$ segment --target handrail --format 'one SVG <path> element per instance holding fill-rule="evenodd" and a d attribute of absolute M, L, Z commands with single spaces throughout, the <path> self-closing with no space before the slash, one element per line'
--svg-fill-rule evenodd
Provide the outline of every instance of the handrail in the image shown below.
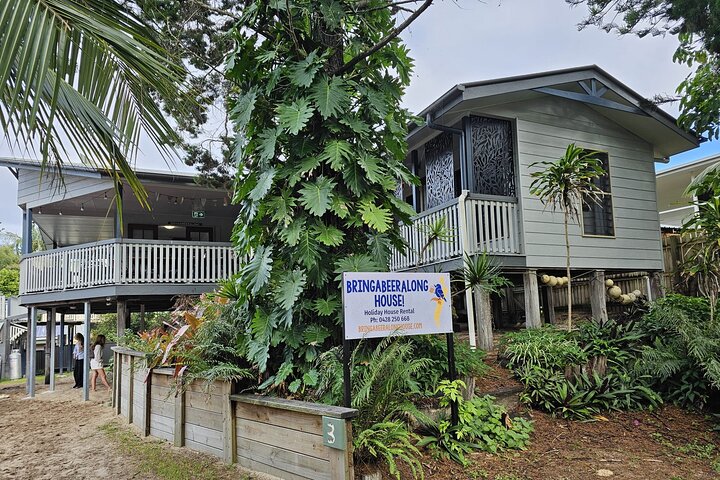
<path fill-rule="evenodd" d="M 212 242 L 200 241 L 178 240 L 150 240 L 146 239 L 114 238 L 105 240 L 49 249 L 22 255 L 21 260 L 27 258 L 59 252 L 112 244 L 119 243 L 125 244 L 128 243 L 146 244 L 167 245 L 181 245 L 204 246 L 232 246 L 232 242 Z"/>
<path fill-rule="evenodd" d="M 390 262 L 391 270 L 405 270 L 421 266 L 426 266 L 483 252 L 493 255 L 519 255 L 522 250 L 519 205 L 515 197 L 472 194 L 464 192 L 461 201 L 457 198 L 421 213 L 413 218 L 413 223 L 400 226 L 400 232 L 408 247 L 404 254 L 394 250 Z M 444 218 L 449 238 L 441 239 L 431 239 L 428 234 L 428 226 Z"/>
<path fill-rule="evenodd" d="M 112 285 L 158 284 L 214 284 L 235 274 L 240 268 L 240 257 L 230 243 L 210 242 L 143 240 L 126 239 L 113 240 L 80 245 L 42 252 L 28 256 L 21 264 L 20 287 L 21 295 L 88 288 Z"/>

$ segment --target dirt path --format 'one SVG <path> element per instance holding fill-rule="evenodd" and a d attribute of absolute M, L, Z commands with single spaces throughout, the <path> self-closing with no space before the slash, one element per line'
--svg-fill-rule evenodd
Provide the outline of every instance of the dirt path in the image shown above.
<path fill-rule="evenodd" d="M 142 478 L 130 459 L 119 452 L 116 445 L 98 428 L 114 419 L 113 410 L 106 404 L 111 395 L 105 391 L 91 392 L 91 402 L 82 403 L 82 389 L 72 389 L 72 380 L 68 378 L 59 379 L 56 392 L 49 393 L 46 386 L 39 384 L 36 400 L 25 399 L 24 385 L 0 388 L 0 396 L 9 395 L 9 398 L 0 398 L 0 478 L 8 479 L 111 478 Z"/>

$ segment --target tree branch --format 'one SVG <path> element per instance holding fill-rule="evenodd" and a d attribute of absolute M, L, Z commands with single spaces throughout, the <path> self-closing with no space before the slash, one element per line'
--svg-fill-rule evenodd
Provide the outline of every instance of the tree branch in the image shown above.
<path fill-rule="evenodd" d="M 340 68 L 333 72 L 333 75 L 340 75 L 346 73 L 352 69 L 356 64 L 365 59 L 385 46 L 395 38 L 420 16 L 424 11 L 432 5 L 433 0 L 425 0 L 421 6 L 403 22 L 392 30 L 376 44 L 367 50 L 359 54 L 345 64 Z"/>

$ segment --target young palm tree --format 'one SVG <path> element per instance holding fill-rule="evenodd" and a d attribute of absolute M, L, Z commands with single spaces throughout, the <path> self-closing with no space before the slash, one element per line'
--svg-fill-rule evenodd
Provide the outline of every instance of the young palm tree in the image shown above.
<path fill-rule="evenodd" d="M 568 307 L 568 329 L 572 329 L 572 307 L 570 261 L 570 247 L 568 227 L 571 218 L 577 222 L 584 202 L 599 202 L 600 188 L 595 184 L 596 180 L 605 174 L 601 161 L 593 156 L 595 152 L 590 152 L 578 147 L 573 143 L 568 146 L 564 155 L 556 161 L 535 162 L 530 167 L 537 166 L 543 168 L 530 174 L 533 180 L 530 186 L 530 192 L 539 197 L 543 204 L 551 207 L 553 211 L 562 210 L 564 219 L 564 231 L 566 250 L 566 275 L 568 279 L 567 303 Z"/>
<path fill-rule="evenodd" d="M 144 134 L 158 146 L 163 154 L 170 154 L 176 135 L 155 100 L 184 94 L 182 84 L 186 69 L 173 63 L 155 40 L 155 34 L 129 10 L 115 0 L 4 0 L 0 6 L 0 121 L 7 140 L 12 146 L 39 154 L 44 165 L 51 163 L 59 167 L 71 152 L 84 157 L 84 161 L 112 173 L 117 185 L 123 175 L 143 204 L 147 198 L 130 165 L 137 151 L 140 135 Z"/>

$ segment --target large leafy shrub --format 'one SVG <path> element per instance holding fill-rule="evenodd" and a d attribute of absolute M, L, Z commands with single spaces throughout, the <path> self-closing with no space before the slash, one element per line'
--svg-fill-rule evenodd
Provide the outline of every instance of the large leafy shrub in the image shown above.
<path fill-rule="evenodd" d="M 704 407 L 712 396 L 720 395 L 720 323 L 716 320 L 711 322 L 710 307 L 707 299 L 687 297 L 680 295 L 669 295 L 654 303 L 640 325 L 647 336 L 647 344 L 643 346 L 640 356 L 635 367 L 639 373 L 653 376 L 653 385 L 667 400 L 685 406 Z"/>
<path fill-rule="evenodd" d="M 493 453 L 509 449 L 524 449 L 529 442 L 529 435 L 532 431 L 532 424 L 523 418 L 510 419 L 503 406 L 496 405 L 492 396 L 476 397 L 468 401 L 464 400 L 461 391 L 466 386 L 460 379 L 453 382 L 443 380 L 436 391 L 440 394 L 440 406 L 448 409 L 453 401 L 458 404 L 459 422 L 454 427 L 449 420 L 443 416 L 437 421 L 424 421 L 422 428 L 425 435 L 418 445 L 426 447 L 437 456 L 451 459 L 464 465 L 469 463 L 465 455 L 475 450 L 481 450 Z"/>
<path fill-rule="evenodd" d="M 418 373 L 417 378 L 421 391 L 428 395 L 434 394 L 441 381 L 448 378 L 447 342 L 444 336 L 435 336 L 428 335 L 412 337 L 411 341 L 416 345 L 415 349 L 418 357 L 428 358 L 429 366 Z M 459 378 L 482 376 L 489 368 L 484 362 L 486 351 L 479 349 L 472 350 L 467 342 L 455 342 L 454 347 L 456 373 Z"/>

